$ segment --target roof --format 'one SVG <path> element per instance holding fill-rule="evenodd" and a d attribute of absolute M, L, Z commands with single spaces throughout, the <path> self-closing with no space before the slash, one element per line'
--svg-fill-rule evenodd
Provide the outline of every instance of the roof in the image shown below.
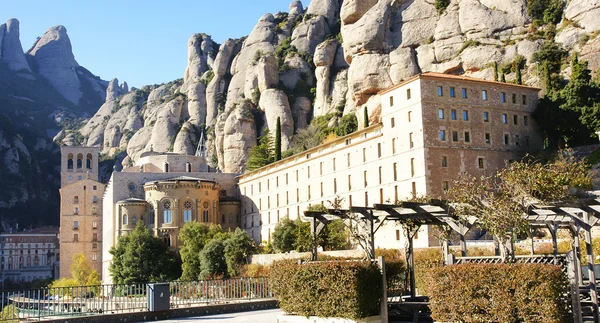
<path fill-rule="evenodd" d="M 137 198 L 126 198 L 128 199 L 118 201 L 117 203 L 120 204 L 125 204 L 142 203 L 146 203 L 146 200 Z"/>
<path fill-rule="evenodd" d="M 154 180 L 146 182 L 145 184 L 151 184 L 157 182 L 178 182 L 176 181 L 183 182 L 206 182 L 215 183 L 215 180 L 210 180 L 199 178 L 187 176 L 179 176 L 175 177 L 166 179 Z"/>
<path fill-rule="evenodd" d="M 424 78 L 432 78 L 461 81 L 482 83 L 486 83 L 491 85 L 495 85 L 515 87 L 539 91 L 540 88 L 533 87 L 525 85 L 522 85 L 482 79 L 460 75 L 439 73 L 435 72 L 424 72 L 426 73 L 418 74 L 403 81 L 386 89 L 379 91 L 378 94 L 383 94 L 391 91 L 400 87 L 417 79 Z"/>

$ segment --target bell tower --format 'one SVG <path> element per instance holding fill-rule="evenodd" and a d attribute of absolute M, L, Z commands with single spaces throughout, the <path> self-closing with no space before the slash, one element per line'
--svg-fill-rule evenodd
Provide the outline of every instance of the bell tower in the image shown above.
<path fill-rule="evenodd" d="M 83 147 L 63 146 L 61 149 L 61 187 L 64 187 L 77 181 L 88 179 L 98 181 L 98 169 L 99 147 Z"/>

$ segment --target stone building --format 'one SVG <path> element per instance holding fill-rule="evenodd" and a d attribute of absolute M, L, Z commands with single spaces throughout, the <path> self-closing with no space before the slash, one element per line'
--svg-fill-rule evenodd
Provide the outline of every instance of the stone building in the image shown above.
<path fill-rule="evenodd" d="M 239 228 L 239 190 L 237 186 L 236 174 L 222 174 L 208 166 L 203 156 L 190 156 L 171 153 L 160 153 L 151 151 L 142 154 L 134 166 L 113 173 L 107 185 L 103 201 L 103 258 L 102 277 L 106 284 L 112 281 L 108 268 L 113 257 L 109 252 L 110 248 L 116 245 L 119 237 L 129 234 L 141 220 L 157 236 L 162 238 L 170 247 L 179 248 L 179 231 L 187 222 L 194 221 L 210 224 L 220 224 L 225 230 Z"/>
<path fill-rule="evenodd" d="M 0 234 L 0 282 L 4 287 L 4 281 L 9 280 L 15 282 L 28 282 L 41 279 L 57 279 L 59 275 L 59 253 L 58 228 L 40 228 L 37 229 L 19 232 L 13 232 Z"/>
<path fill-rule="evenodd" d="M 72 147 L 62 146 L 61 151 L 60 228 L 60 252 L 62 259 L 60 263 L 60 278 L 70 278 L 71 274 L 69 269 L 72 263 L 73 257 L 76 253 L 83 253 L 94 269 L 101 273 L 102 255 L 102 197 L 106 186 L 98 181 L 98 161 L 99 149 L 95 147 Z"/>
<path fill-rule="evenodd" d="M 381 122 L 343 137 L 242 175 L 238 178 L 241 195 L 241 225 L 258 242 L 269 241 L 275 226 L 284 215 L 296 220 L 311 204 L 328 204 L 336 198 L 343 198 L 342 208 L 353 206 L 371 206 L 376 203 L 389 203 L 415 195 L 425 195 L 443 198 L 453 179 L 461 173 L 466 172 L 477 176 L 493 174 L 508 162 L 518 160 L 528 152 L 535 152 L 541 148 L 541 140 L 531 116 L 537 104 L 539 89 L 530 87 L 436 73 L 423 73 L 379 93 L 381 104 Z M 401 227 L 389 222 L 379 230 L 376 240 L 377 247 L 400 248 L 403 242 Z M 438 242 L 428 234 L 428 228 L 422 227 L 415 241 L 416 248 L 434 245 Z"/>

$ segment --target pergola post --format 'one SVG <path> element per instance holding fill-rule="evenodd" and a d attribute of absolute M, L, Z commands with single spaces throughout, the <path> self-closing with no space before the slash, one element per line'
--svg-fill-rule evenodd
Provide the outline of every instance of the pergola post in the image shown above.
<path fill-rule="evenodd" d="M 551 234 L 553 247 L 553 255 L 556 256 L 558 255 L 557 236 L 558 225 L 556 224 L 547 224 L 546 226 Z"/>
<path fill-rule="evenodd" d="M 467 255 L 467 249 L 465 236 L 464 234 L 460 234 L 460 239 L 461 255 L 462 257 L 466 257 Z"/>
<path fill-rule="evenodd" d="M 413 240 L 414 234 L 411 233 L 413 232 L 409 232 L 409 244 L 408 249 L 409 255 L 408 260 L 409 264 L 408 264 L 410 280 L 410 293 L 412 298 L 416 297 L 416 286 L 415 282 L 414 263 L 414 251 Z"/>
<path fill-rule="evenodd" d="M 311 221 L 310 221 L 312 237 L 313 238 L 311 242 L 311 260 L 313 261 L 317 261 L 318 259 L 317 238 L 318 233 L 317 230 L 317 221 L 316 217 L 311 217 Z"/>
<path fill-rule="evenodd" d="M 373 210 L 369 211 L 370 216 L 369 220 L 370 234 L 370 258 L 375 261 L 375 239 L 374 235 L 375 235 L 374 223 Z"/>
<path fill-rule="evenodd" d="M 579 285 L 583 285 L 583 277 L 581 273 L 581 266 L 582 266 L 580 257 L 581 253 L 580 241 L 579 232 L 579 226 L 573 228 L 573 234 L 574 242 L 573 249 L 575 254 L 574 255 L 574 263 L 577 273 L 580 273 L 577 275 L 578 279 L 578 283 Z"/>

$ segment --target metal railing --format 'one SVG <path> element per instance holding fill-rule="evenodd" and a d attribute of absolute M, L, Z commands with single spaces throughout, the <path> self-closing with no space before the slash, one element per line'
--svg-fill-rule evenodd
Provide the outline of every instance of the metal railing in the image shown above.
<path fill-rule="evenodd" d="M 0 304 L 2 311 L 0 317 L 0 322 L 16 322 L 34 319 L 38 320 L 64 318 L 78 316 L 99 315 L 120 313 L 143 312 L 148 311 L 148 295 L 149 291 L 147 283 L 125 285 L 107 285 L 49 288 L 25 290 L 0 291 Z M 238 278 L 226 280 L 211 280 L 187 282 L 169 282 L 170 298 L 170 308 L 192 307 L 271 298 L 268 278 Z"/>

